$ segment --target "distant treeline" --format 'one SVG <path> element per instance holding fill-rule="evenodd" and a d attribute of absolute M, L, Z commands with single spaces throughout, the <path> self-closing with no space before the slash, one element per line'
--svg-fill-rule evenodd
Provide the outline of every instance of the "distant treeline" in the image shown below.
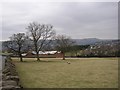
<path fill-rule="evenodd" d="M 92 45 L 76 45 L 76 44 L 71 46 L 71 47 L 68 48 L 68 52 L 66 52 L 66 57 L 120 57 L 120 50 L 119 45 L 120 41 L 116 42 L 118 41 L 113 42 L 115 41 L 111 42 L 103 43 L 100 43 Z M 55 41 L 53 41 L 48 47 L 43 50 L 45 50 L 49 51 L 50 50 L 56 50 L 54 46 L 55 46 Z M 10 41 L 5 41 L 7 42 L 3 42 L 3 52 L 5 51 L 12 52 L 8 49 L 7 49 L 6 45 L 10 43 L 8 42 L 12 42 Z M 23 50 L 23 54 L 24 52 L 28 52 L 30 48 L 31 51 L 32 49 L 32 42 L 30 41 L 27 43 L 29 44 L 28 47 L 23 47 L 27 49 L 24 51 Z"/>

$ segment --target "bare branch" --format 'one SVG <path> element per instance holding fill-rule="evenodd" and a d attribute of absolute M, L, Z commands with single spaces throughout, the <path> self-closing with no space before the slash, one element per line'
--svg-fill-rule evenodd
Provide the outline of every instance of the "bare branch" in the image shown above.
<path fill-rule="evenodd" d="M 22 52 L 23 51 L 21 51 L 23 46 L 25 45 L 23 45 L 25 41 L 25 34 L 23 33 L 16 33 L 18 34 L 13 34 L 10 38 L 11 41 L 10 42 L 7 46 L 7 48 L 11 49 L 13 51 L 18 53 L 20 57 L 20 61 L 22 61 L 22 54 L 21 56 Z"/>
<path fill-rule="evenodd" d="M 34 44 L 35 50 L 37 54 L 37 60 L 39 60 L 39 54 L 38 56 L 39 51 L 43 49 L 44 47 L 45 49 L 46 44 L 50 44 L 48 43 L 47 42 L 47 41 L 52 39 L 53 36 L 54 38 L 55 32 L 53 29 L 53 26 L 51 25 L 41 24 L 34 22 L 32 23 L 30 23 L 27 29 L 28 29 L 29 33 L 30 33 L 30 37 L 32 38 Z"/>

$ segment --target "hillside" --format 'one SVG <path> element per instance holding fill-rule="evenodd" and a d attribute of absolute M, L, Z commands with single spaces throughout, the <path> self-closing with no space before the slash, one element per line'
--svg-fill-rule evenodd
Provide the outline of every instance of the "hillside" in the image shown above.
<path fill-rule="evenodd" d="M 101 45 L 106 43 L 114 44 L 117 40 L 103 40 L 103 39 L 97 39 L 97 38 L 85 38 L 85 39 L 71 39 L 77 43 L 75 43 L 76 45 Z M 4 50 L 7 50 L 6 45 L 8 45 L 10 41 L 5 41 L 5 42 L 2 42 L 2 49 L 4 51 Z M 32 44 L 34 43 L 31 41 L 26 42 L 26 44 L 24 48 L 28 48 L 28 46 L 27 46 L 29 44 L 29 48 L 32 48 L 33 47 Z M 55 41 L 54 41 L 50 44 L 49 48 L 48 47 L 46 49 L 54 49 L 55 46 Z M 1 42 L 0 45 L 1 45 Z M 15 46 L 12 46 L 15 47 Z M 14 44 L 13 44 L 14 45 Z"/>
<path fill-rule="evenodd" d="M 95 38 L 87 38 L 83 39 L 73 39 L 76 43 L 78 45 L 87 45 L 94 44 L 94 43 L 103 41 L 103 40 Z"/>
<path fill-rule="evenodd" d="M 120 42 L 120 40 L 112 40 L 108 41 L 104 41 L 98 42 L 92 45 L 90 45 L 87 49 L 83 50 L 81 54 L 84 56 L 120 56 L 120 48 L 119 50 L 120 46 L 119 48 Z"/>

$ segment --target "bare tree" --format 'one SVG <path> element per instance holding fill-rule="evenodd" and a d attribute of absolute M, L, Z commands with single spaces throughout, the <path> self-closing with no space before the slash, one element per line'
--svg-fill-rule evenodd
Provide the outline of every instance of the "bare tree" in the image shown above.
<path fill-rule="evenodd" d="M 63 35 L 60 35 L 56 36 L 56 48 L 57 50 L 62 52 L 63 56 L 63 60 L 65 60 L 65 53 L 69 51 L 71 46 L 75 43 L 70 37 Z"/>
<path fill-rule="evenodd" d="M 37 61 L 40 61 L 39 56 L 39 51 L 43 50 L 51 41 L 51 38 L 52 40 L 55 35 L 55 31 L 53 30 L 53 26 L 51 25 L 41 24 L 34 22 L 32 23 L 30 23 L 27 29 L 28 29 L 29 35 L 32 40 L 34 44 L 34 46 L 36 53 Z"/>
<path fill-rule="evenodd" d="M 7 48 L 16 53 L 19 55 L 21 63 L 23 61 L 22 56 L 22 50 L 24 46 L 25 38 L 25 34 L 23 33 L 16 33 L 18 34 L 13 34 L 10 38 L 10 40 L 8 44 L 7 43 Z"/>

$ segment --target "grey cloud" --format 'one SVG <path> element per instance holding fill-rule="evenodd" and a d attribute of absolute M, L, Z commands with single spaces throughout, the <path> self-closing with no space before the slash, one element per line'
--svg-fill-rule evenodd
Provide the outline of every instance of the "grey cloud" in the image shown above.
<path fill-rule="evenodd" d="M 48 24 L 52 24 L 56 30 L 58 34 L 65 34 L 69 35 L 73 38 L 86 38 L 90 37 L 107 39 L 108 38 L 117 38 L 117 32 L 118 34 L 117 25 L 117 10 L 118 8 L 117 3 L 112 2 L 94 3 L 86 3 L 76 2 L 78 3 L 70 2 L 61 2 L 57 3 L 53 2 L 49 3 L 48 2 L 46 3 L 4 3 L 3 6 L 3 39 L 7 39 L 10 34 L 20 32 L 26 32 L 26 29 L 25 29 L 30 22 L 35 21 L 42 23 Z M 8 32 L 9 30 L 9 34 Z"/>

